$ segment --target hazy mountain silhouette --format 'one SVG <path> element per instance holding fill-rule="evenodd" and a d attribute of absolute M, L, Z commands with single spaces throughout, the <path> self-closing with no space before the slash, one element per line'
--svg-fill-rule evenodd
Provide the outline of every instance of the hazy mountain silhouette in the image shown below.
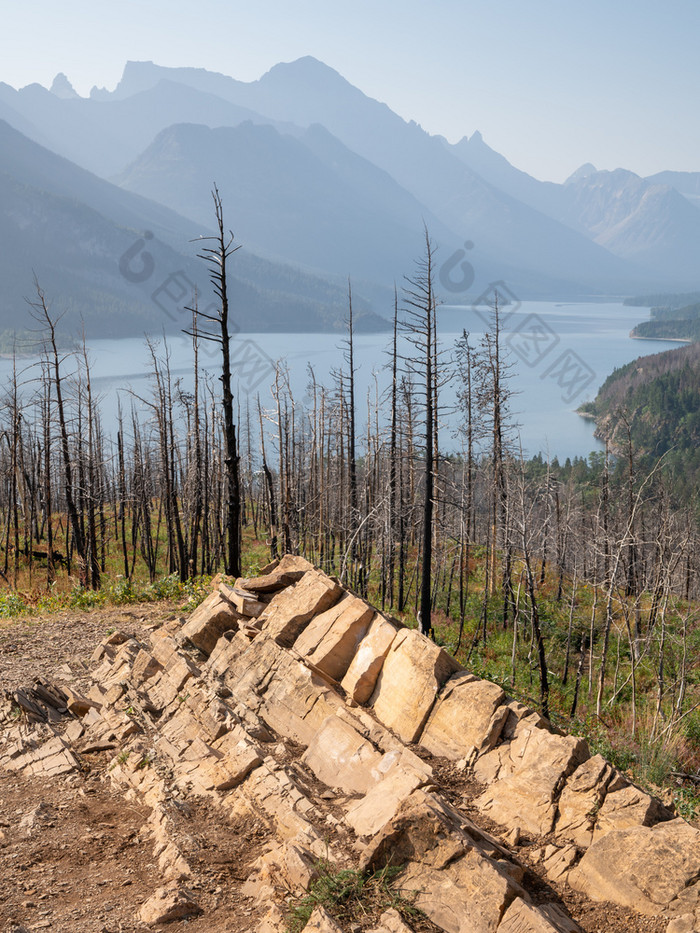
<path fill-rule="evenodd" d="M 196 258 L 197 244 L 188 241 L 211 230 L 206 217 L 200 224 L 100 179 L 30 140 L 0 120 L 0 237 L 3 243 L 0 265 L 3 287 L 0 297 L 0 329 L 27 325 L 26 297 L 32 297 L 34 273 L 54 300 L 57 313 L 68 312 L 66 327 L 74 330 L 82 316 L 88 335 L 113 336 L 138 333 L 154 328 L 172 330 L 186 325 L 180 308 L 191 301 L 191 285 L 196 285 L 204 301 L 210 290 L 204 264 Z M 272 263 L 241 249 L 232 265 L 232 295 L 235 321 L 243 330 L 284 329 L 308 331 L 340 328 L 346 313 L 346 287 L 287 266 Z M 120 271 L 120 259 L 138 241 L 152 258 L 153 273 L 139 282 Z M 179 304 L 160 294 L 160 306 L 151 296 L 173 273 L 178 275 L 178 287 L 186 287 L 188 293 Z M 369 312 L 367 303 L 358 294 L 359 328 L 384 326 Z M 144 262 L 137 256 L 132 260 L 137 279 Z M 208 192 L 206 200 L 211 210 L 211 198 Z"/>
<path fill-rule="evenodd" d="M 664 171 L 648 177 L 645 179 L 653 184 L 669 185 L 682 194 L 696 206 L 700 207 L 700 172 L 686 172 Z"/>
<path fill-rule="evenodd" d="M 663 173 L 645 180 L 623 170 L 605 174 L 586 164 L 562 185 L 542 182 L 514 167 L 476 132 L 453 145 L 405 120 L 311 56 L 274 66 L 257 81 L 244 82 L 199 68 L 163 68 L 150 62 L 129 62 L 115 91 L 94 88 L 88 100 L 77 96 L 67 76 L 59 73 L 49 90 L 34 84 L 19 90 L 0 83 L 0 165 L 7 202 L 0 211 L 3 236 L 16 238 L 2 263 L 7 276 L 18 277 L 26 294 L 27 268 L 7 258 L 20 240 L 30 257 L 34 229 L 37 256 L 68 292 L 74 275 L 76 293 L 96 285 L 112 301 L 130 301 L 135 292 L 119 279 L 114 250 L 125 249 L 148 229 L 163 267 L 197 268 L 190 239 L 211 226 L 210 186 L 217 181 L 225 198 L 227 221 L 247 248 L 236 255 L 236 275 L 250 289 L 248 321 L 307 329 L 336 326 L 344 314 L 345 277 L 352 274 L 360 307 L 363 295 L 383 298 L 376 306 L 386 311 L 384 290 L 411 270 L 420 251 L 424 222 L 439 245 L 438 263 L 470 241 L 474 280 L 468 293 L 447 293 L 447 300 L 470 300 L 490 281 L 503 278 L 522 297 L 575 297 L 593 293 L 618 294 L 700 284 L 695 258 L 700 248 L 700 173 Z M 48 243 L 61 239 L 61 229 L 70 230 L 75 244 L 59 243 L 52 258 Z M 14 303 L 19 290 L 12 284 L 5 290 Z M 46 212 L 46 232 L 33 228 Z M 150 292 L 139 298 L 150 314 Z M 367 315 L 366 326 L 382 326 Z M 20 210 L 23 187 L 28 207 Z"/>
<path fill-rule="evenodd" d="M 207 192 L 214 177 L 235 221 L 236 235 L 253 248 L 320 270 L 391 283 L 409 269 L 420 245 L 419 236 L 424 221 L 435 238 L 452 251 L 458 239 L 389 176 L 345 147 L 321 126 L 312 126 L 298 138 L 279 133 L 274 127 L 245 123 L 239 126 L 213 129 L 198 125 L 177 125 L 163 131 L 143 154 L 118 180 L 124 187 L 174 207 L 179 212 L 204 223 L 211 212 Z"/>
<path fill-rule="evenodd" d="M 593 172 L 569 181 L 562 189 L 560 220 L 582 230 L 611 252 L 647 268 L 658 270 L 668 278 L 673 277 L 679 287 L 698 281 L 698 248 L 700 244 L 700 211 L 674 188 L 664 184 L 655 184 L 623 169 Z"/>

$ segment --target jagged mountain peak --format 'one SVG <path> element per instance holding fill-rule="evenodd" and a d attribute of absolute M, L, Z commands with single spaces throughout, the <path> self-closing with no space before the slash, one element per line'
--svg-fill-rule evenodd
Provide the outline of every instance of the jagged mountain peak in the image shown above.
<path fill-rule="evenodd" d="M 565 186 L 576 182 L 598 172 L 597 168 L 592 163 L 588 162 L 582 165 L 568 177 L 564 183 Z"/>
<path fill-rule="evenodd" d="M 64 73 L 60 72 L 55 77 L 50 88 L 50 92 L 62 99 L 76 99 L 80 97 L 75 90 L 67 77 Z"/>
<path fill-rule="evenodd" d="M 260 80 L 263 81 L 273 76 L 283 75 L 287 78 L 291 75 L 316 80 L 320 78 L 326 80 L 330 78 L 341 81 L 345 84 L 350 84 L 339 72 L 315 57 L 307 55 L 289 62 L 281 62 L 276 64 L 264 74 Z"/>

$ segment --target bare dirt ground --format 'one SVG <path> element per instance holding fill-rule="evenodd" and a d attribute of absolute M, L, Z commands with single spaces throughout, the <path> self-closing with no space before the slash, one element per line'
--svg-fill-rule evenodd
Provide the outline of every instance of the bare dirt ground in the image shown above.
<path fill-rule="evenodd" d="M 25 933 L 47 929 L 59 933 L 140 933 L 148 928 L 138 920 L 139 908 L 162 882 L 144 826 L 149 810 L 114 789 L 107 775 L 111 752 L 81 756 L 81 772 L 67 777 L 35 778 L 0 770 L 0 933 Z M 243 933 L 257 930 L 265 910 L 239 893 L 240 886 L 272 837 L 264 823 L 249 822 L 222 827 L 221 818 L 205 800 L 173 798 L 170 809 L 180 848 L 195 872 L 188 883 L 203 911 L 202 916 L 168 924 L 169 932 Z M 46 616 L 0 622 L 0 693 L 32 685 L 36 678 L 86 691 L 90 686 L 91 656 L 99 641 L 113 630 L 144 638 L 150 629 L 181 614 L 173 604 L 159 603 L 81 612 L 66 611 Z M 667 922 L 643 917 L 613 905 L 591 902 L 564 886 L 551 885 L 538 864 L 537 853 L 544 841 L 523 839 L 514 852 L 526 872 L 526 884 L 535 899 L 558 900 L 587 933 L 662 933 Z M 504 832 L 471 808 L 470 801 L 480 788 L 446 761 L 427 756 L 444 796 L 497 838 Z M 351 924 L 352 933 L 371 928 L 372 924 Z M 436 929 L 430 924 L 420 923 L 415 929 Z"/>
<path fill-rule="evenodd" d="M 33 778 L 0 770 L 0 932 L 51 930 L 57 933 L 129 933 L 148 929 L 136 919 L 139 908 L 162 882 L 153 853 L 153 845 L 143 832 L 149 808 L 128 800 L 105 780 L 111 753 L 81 756 L 82 773 L 65 777 Z M 81 612 L 62 612 L 50 616 L 0 622 L 0 693 L 32 684 L 36 678 L 85 690 L 89 687 L 90 658 L 98 642 L 114 628 L 134 636 L 145 635 L 148 628 L 180 615 L 174 605 L 161 603 Z M 196 930 L 218 933 L 254 930 L 262 912 L 237 892 L 270 834 L 260 825 L 229 826 L 223 834 L 219 815 L 214 817 L 205 801 L 173 801 L 171 816 L 178 829 L 178 844 L 196 873 L 188 884 L 204 911 L 202 918 L 168 924 L 169 931 Z"/>

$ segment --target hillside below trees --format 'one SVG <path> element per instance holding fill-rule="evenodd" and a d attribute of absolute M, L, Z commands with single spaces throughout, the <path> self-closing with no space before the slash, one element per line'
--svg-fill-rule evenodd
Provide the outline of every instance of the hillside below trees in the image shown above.
<path fill-rule="evenodd" d="M 615 452 L 625 455 L 630 442 L 641 467 L 649 469 L 657 459 L 663 457 L 663 466 L 672 478 L 671 487 L 680 504 L 691 504 L 697 508 L 697 484 L 700 477 L 700 345 L 693 343 L 687 346 L 639 358 L 616 370 L 603 383 L 595 400 L 581 409 L 594 417 L 597 424 L 596 435 L 603 440 L 607 440 Z"/>

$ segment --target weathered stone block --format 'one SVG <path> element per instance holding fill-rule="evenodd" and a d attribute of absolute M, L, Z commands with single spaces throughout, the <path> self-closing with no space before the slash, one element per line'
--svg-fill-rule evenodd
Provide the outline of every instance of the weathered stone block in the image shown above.
<path fill-rule="evenodd" d="M 219 585 L 219 591 L 235 608 L 240 615 L 249 618 L 258 618 L 267 607 L 266 604 L 257 599 L 255 594 L 240 587 L 230 587 L 223 583 Z"/>
<path fill-rule="evenodd" d="M 358 836 L 370 836 L 376 833 L 389 821 L 393 818 L 399 808 L 411 795 L 416 789 L 429 782 L 432 777 L 432 769 L 407 750 L 403 752 L 397 750 L 384 755 L 379 765 L 379 769 L 384 775 L 368 791 L 362 799 L 353 802 L 348 806 L 346 819 Z"/>
<path fill-rule="evenodd" d="M 342 591 L 341 586 L 319 570 L 308 570 L 299 582 L 277 594 L 270 603 L 261 619 L 263 632 L 282 646 L 291 647 L 308 623 L 314 616 L 327 610 L 340 598 Z"/>
<path fill-rule="evenodd" d="M 478 752 L 491 749 L 496 743 L 509 711 L 504 704 L 506 697 L 502 689 L 489 681 L 481 680 L 465 672 L 458 672 L 449 679 L 440 693 L 429 720 L 419 740 L 431 753 L 457 760 L 467 757 L 472 749 Z"/>
<path fill-rule="evenodd" d="M 267 565 L 272 569 L 264 568 L 259 576 L 251 578 L 239 578 L 236 582 L 236 586 L 259 594 L 274 592 L 294 584 L 300 580 L 306 572 L 315 569 L 312 564 L 299 555 L 284 555 L 280 561 Z"/>
<path fill-rule="evenodd" d="M 629 828 L 637 825 L 650 826 L 672 818 L 672 814 L 665 808 L 657 798 L 632 785 L 629 785 L 613 792 L 608 792 L 596 816 L 593 834 L 593 841 L 614 830 Z"/>
<path fill-rule="evenodd" d="M 697 887 L 700 870 L 700 831 L 679 818 L 649 827 L 640 826 L 610 832 L 597 840 L 589 847 L 578 864 L 568 875 L 568 882 L 570 886 L 597 901 L 609 901 L 629 907 L 648 915 L 658 915 L 691 885 Z"/>
<path fill-rule="evenodd" d="M 155 893 L 141 907 L 138 915 L 140 920 L 150 926 L 177 921 L 198 915 L 202 912 L 195 900 L 192 892 L 174 883 L 157 889 Z"/>
<path fill-rule="evenodd" d="M 342 689 L 357 703 L 365 703 L 370 699 L 386 657 L 400 628 L 379 614 L 375 613 L 341 682 Z"/>
<path fill-rule="evenodd" d="M 323 783 L 350 793 L 366 793 L 382 776 L 379 769 L 383 756 L 350 725 L 336 716 L 332 716 L 325 720 L 311 741 L 302 759 L 305 763 Z"/>
<path fill-rule="evenodd" d="M 501 776 L 476 799 L 476 805 L 485 813 L 502 825 L 518 825 L 535 834 L 545 835 L 552 830 L 557 810 L 557 798 L 564 781 L 590 755 L 585 740 L 569 736 L 559 736 L 537 728 L 525 730 L 505 748 L 509 759 L 501 770 Z"/>
<path fill-rule="evenodd" d="M 334 606 L 314 617 L 294 644 L 294 649 L 316 667 L 337 681 L 341 680 L 352 660 L 374 614 L 372 607 L 363 600 L 350 594 L 346 594 Z"/>
<path fill-rule="evenodd" d="M 608 785 L 613 775 L 613 769 L 599 754 L 581 764 L 568 779 L 562 791 L 558 805 L 558 815 L 555 829 L 558 836 L 565 838 L 584 848 L 591 844 L 593 837 L 593 831 L 599 810 L 606 793 Z"/>
<path fill-rule="evenodd" d="M 212 593 L 196 608 L 180 631 L 179 639 L 188 641 L 205 654 L 210 655 L 219 639 L 226 631 L 237 630 L 242 617 L 220 591 L 216 590 Z"/>
<path fill-rule="evenodd" d="M 443 649 L 418 632 L 406 629 L 396 636 L 386 657 L 371 700 L 375 713 L 382 723 L 393 730 L 404 742 L 415 742 L 421 734 L 439 690 L 451 675 L 460 669 L 459 663 Z"/>
<path fill-rule="evenodd" d="M 579 933 L 580 927 L 565 914 L 558 905 L 548 904 L 535 906 L 526 902 L 521 898 L 516 898 L 507 909 L 501 923 L 498 928 L 499 933 Z"/>

